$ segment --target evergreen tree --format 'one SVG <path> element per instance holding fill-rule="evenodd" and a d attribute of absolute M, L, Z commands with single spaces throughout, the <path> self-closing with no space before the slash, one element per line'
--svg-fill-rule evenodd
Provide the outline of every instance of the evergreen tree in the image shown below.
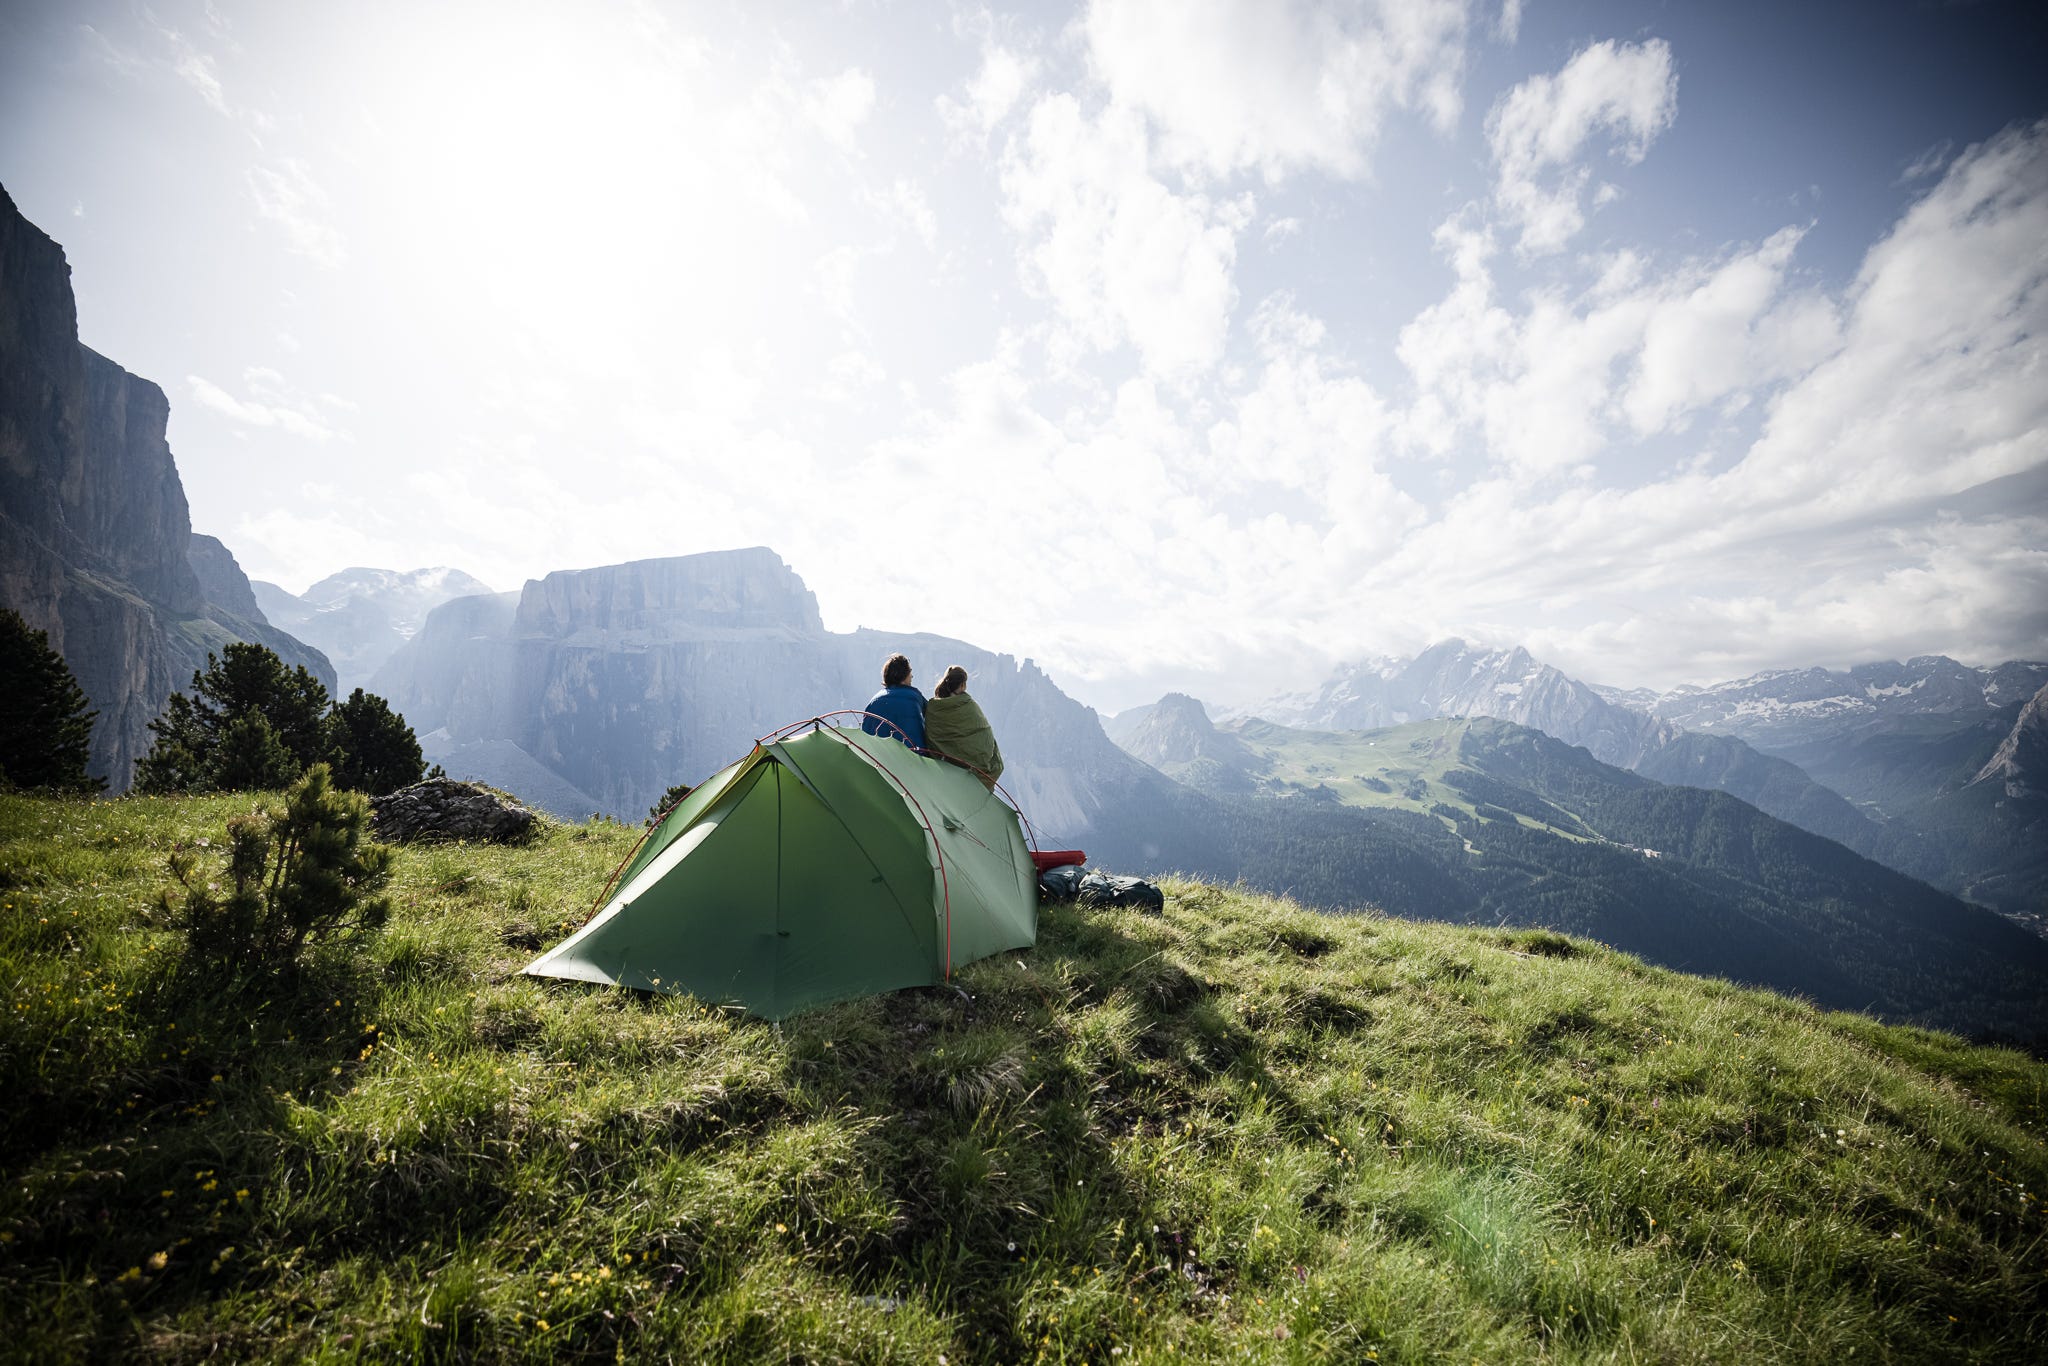
<path fill-rule="evenodd" d="M 214 754 L 208 786 L 224 791 L 275 790 L 291 785 L 301 768 L 264 716 L 251 710 L 234 717 L 224 728 Z"/>
<path fill-rule="evenodd" d="M 385 699 L 357 687 L 347 700 L 338 704 L 328 718 L 330 748 L 335 752 L 334 777 L 337 785 L 377 797 L 421 781 L 426 769 L 422 749 L 413 731 L 402 716 L 392 711 Z"/>
<path fill-rule="evenodd" d="M 304 666 L 288 669 L 275 653 L 260 644 L 233 641 L 217 657 L 209 652 L 206 670 L 195 672 L 188 692 L 171 696 L 162 715 L 149 726 L 156 738 L 152 751 L 137 763 L 136 786 L 140 791 L 234 790 L 252 775 L 289 782 L 311 764 L 328 760 L 330 733 L 325 719 L 330 702 L 325 688 Z M 257 731 L 245 725 L 238 730 L 232 756 L 222 749 L 230 727 L 235 722 L 249 716 L 259 717 L 288 761 L 280 767 Z M 232 757 L 232 772 L 225 772 L 222 764 Z"/>
<path fill-rule="evenodd" d="M 669 787 L 658 802 L 650 808 L 645 824 L 650 828 L 656 825 L 666 813 L 685 798 L 694 790 L 692 784 L 676 784 Z"/>
<path fill-rule="evenodd" d="M 0 610 L 0 688 L 0 778 L 12 786 L 74 792 L 98 792 L 106 782 L 86 772 L 93 719 L 97 716 L 61 655 L 49 647 L 46 631 L 32 630 L 16 611 Z"/>

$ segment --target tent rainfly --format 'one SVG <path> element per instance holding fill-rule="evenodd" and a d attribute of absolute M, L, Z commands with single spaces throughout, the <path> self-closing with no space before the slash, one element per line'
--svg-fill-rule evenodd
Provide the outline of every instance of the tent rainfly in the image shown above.
<path fill-rule="evenodd" d="M 816 723 L 806 734 L 768 740 L 697 788 L 665 815 L 619 876 L 611 900 L 582 929 L 525 968 L 525 973 L 689 995 L 777 1020 L 810 1006 L 945 980 L 958 965 L 1036 942 L 1037 876 L 1015 812 L 966 769 L 919 755 L 898 741 Z"/>

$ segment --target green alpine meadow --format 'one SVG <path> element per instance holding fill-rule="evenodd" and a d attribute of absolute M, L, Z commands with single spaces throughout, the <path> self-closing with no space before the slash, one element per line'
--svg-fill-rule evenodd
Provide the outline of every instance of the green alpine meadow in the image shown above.
<path fill-rule="evenodd" d="M 232 898 L 230 823 L 280 798 L 245 794 L 94 799 L 0 796 L 0 1355 L 20 1361 L 1359 1362 L 2030 1362 L 2048 1336 L 2048 1253 L 2038 1201 L 2048 1182 L 2048 1066 L 2024 1054 L 1664 970 L 1579 937 L 1403 920 L 1399 903 L 1329 915 L 1238 888 L 1167 878 L 1163 914 L 1044 905 L 1036 945 L 974 962 L 946 982 L 801 1012 L 776 1025 L 682 997 L 522 976 L 523 966 L 576 930 L 641 831 L 611 821 L 549 826 L 524 846 L 399 846 L 379 894 L 390 911 L 312 937 L 293 964 L 226 975 L 195 964 L 180 916 Z"/>

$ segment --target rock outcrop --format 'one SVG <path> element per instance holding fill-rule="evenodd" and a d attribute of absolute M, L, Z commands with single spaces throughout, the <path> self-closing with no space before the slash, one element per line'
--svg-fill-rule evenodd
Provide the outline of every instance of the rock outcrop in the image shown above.
<path fill-rule="evenodd" d="M 538 818 L 532 810 L 477 783 L 435 778 L 372 799 L 372 831 L 378 839 L 388 842 L 457 841 L 506 843 L 524 840 L 534 832 Z"/>
<path fill-rule="evenodd" d="M 148 724 L 213 651 L 233 640 L 255 638 L 249 616 L 209 601 L 190 560 L 190 513 L 166 436 L 169 406 L 163 391 L 80 344 L 68 265 L 61 248 L 22 216 L 0 190 L 0 419 L 0 600 L 48 635 L 98 712 L 89 768 L 119 792 L 130 784 L 135 759 L 148 750 Z M 330 688 L 334 673 L 315 652 L 300 650 L 289 662 L 307 662 Z"/>

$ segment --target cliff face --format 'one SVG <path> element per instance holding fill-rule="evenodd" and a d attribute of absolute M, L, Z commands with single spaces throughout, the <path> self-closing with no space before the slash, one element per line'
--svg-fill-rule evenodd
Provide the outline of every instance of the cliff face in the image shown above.
<path fill-rule="evenodd" d="M 189 510 L 165 435 L 170 405 L 161 389 L 79 344 L 69 267 L 59 246 L 24 219 L 0 190 L 0 472 L 0 599 L 50 636 L 98 713 L 89 768 L 118 791 L 128 787 L 135 759 L 148 750 L 148 723 L 213 651 L 232 640 L 262 638 L 292 663 L 306 663 L 332 688 L 334 675 L 322 657 L 230 606 L 210 604 L 190 560 Z"/>
<path fill-rule="evenodd" d="M 227 546 L 217 538 L 194 533 L 188 539 L 187 562 L 198 582 L 200 591 L 208 602 L 249 620 L 267 623 L 268 618 L 258 603 L 252 584 Z"/>
<path fill-rule="evenodd" d="M 917 684 L 929 688 L 948 664 L 960 663 L 999 736 L 1009 765 L 1002 781 L 1047 839 L 1092 839 L 1090 853 L 1137 841 L 1109 833 L 1162 777 L 1110 745 L 1092 711 L 1064 695 L 1035 665 L 938 636 L 824 631 L 813 594 L 772 551 L 757 548 L 554 573 L 513 595 L 456 599 L 434 610 L 419 633 L 378 672 L 371 686 L 411 720 L 430 756 L 458 775 L 515 777 L 530 759 L 572 794 L 568 799 L 636 819 L 673 783 L 696 783 L 745 753 L 757 738 L 793 721 L 860 706 L 878 689 L 882 660 L 898 651 L 912 658 Z M 586 818 L 587 805 L 556 814 Z"/>
<path fill-rule="evenodd" d="M 527 586 L 520 599 L 517 628 L 520 635 L 569 642 L 601 642 L 626 648 L 733 633 L 753 638 L 813 639 L 824 633 L 815 597 L 772 550 L 759 548 L 644 561 L 579 571 L 559 571 Z"/>
<path fill-rule="evenodd" d="M 2015 723 L 1991 758 L 1971 781 L 1975 784 L 1990 781 L 2000 785 L 2005 797 L 2015 802 L 2039 802 L 2048 797 L 2048 685 L 2044 685 L 2022 708 Z"/>
<path fill-rule="evenodd" d="M 194 533 L 188 537 L 187 562 L 200 587 L 204 606 L 201 614 L 182 623 L 181 635 L 215 652 L 231 640 L 259 643 L 274 651 L 288 667 L 304 666 L 335 696 L 340 690 L 334 667 L 324 653 L 269 622 L 258 605 L 252 584 L 229 549 L 216 538 Z M 190 672 L 175 681 L 180 688 L 190 685 Z M 203 667 L 203 652 L 195 658 L 194 669 Z"/>

